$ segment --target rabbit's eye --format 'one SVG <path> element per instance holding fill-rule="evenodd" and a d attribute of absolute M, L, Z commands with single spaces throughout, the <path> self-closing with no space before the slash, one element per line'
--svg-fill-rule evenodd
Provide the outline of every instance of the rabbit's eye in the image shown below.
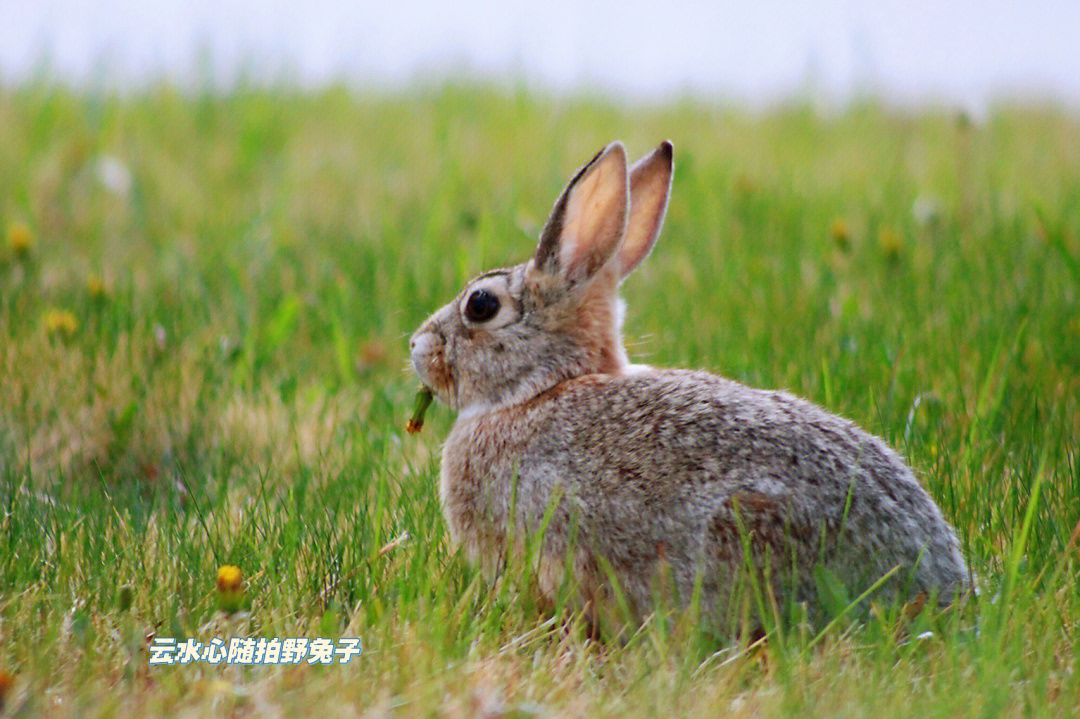
<path fill-rule="evenodd" d="M 498 298 L 492 293 L 485 289 L 477 289 L 469 296 L 465 308 L 465 315 L 468 320 L 472 322 L 481 323 L 491 319 L 498 313 L 500 306 Z"/>

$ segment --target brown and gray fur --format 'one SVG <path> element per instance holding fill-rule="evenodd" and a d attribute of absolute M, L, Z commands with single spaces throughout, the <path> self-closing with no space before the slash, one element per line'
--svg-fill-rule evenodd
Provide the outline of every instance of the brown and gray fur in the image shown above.
<path fill-rule="evenodd" d="M 410 343 L 414 368 L 439 400 L 460 412 L 443 450 L 440 497 L 453 540 L 490 572 L 497 572 L 510 544 L 540 529 L 548 512 L 537 569 L 541 598 L 551 600 L 569 575 L 587 609 L 598 617 L 611 602 L 610 580 L 614 579 L 636 621 L 645 618 L 655 604 L 658 586 L 672 586 L 683 605 L 696 595 L 705 614 L 718 618 L 731 615 L 733 591 L 750 586 L 748 570 L 767 580 L 763 592 L 773 606 L 805 601 L 812 614 L 820 611 L 814 570 L 821 565 L 856 593 L 893 571 L 881 590 L 888 596 L 932 595 L 947 603 L 966 588 L 969 578 L 954 532 L 904 462 L 882 440 L 808 402 L 782 392 L 757 390 L 701 371 L 658 369 L 628 364 L 620 333 L 618 285 L 652 250 L 666 211 L 672 172 L 672 146 L 666 142 L 630 168 L 621 143 L 609 144 L 576 174 L 557 201 L 532 258 L 521 265 L 480 275 L 418 329 Z M 471 321 L 465 314 L 470 295 L 483 288 L 498 299 L 498 313 L 483 322 Z"/>

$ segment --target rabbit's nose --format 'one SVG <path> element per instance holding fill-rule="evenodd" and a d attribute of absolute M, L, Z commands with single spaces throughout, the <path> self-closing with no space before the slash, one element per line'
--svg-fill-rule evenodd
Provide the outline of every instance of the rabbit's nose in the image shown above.
<path fill-rule="evenodd" d="M 440 334 L 432 331 L 420 331 L 413 335 L 410 341 L 410 353 L 414 359 L 423 358 L 434 352 L 442 344 L 443 340 Z"/>
<path fill-rule="evenodd" d="M 410 352 L 416 350 L 417 346 L 425 344 L 425 339 L 434 334 L 438 334 L 430 317 L 414 332 L 410 338 L 409 343 Z"/>
<path fill-rule="evenodd" d="M 430 351 L 435 342 L 435 337 L 433 333 L 418 333 L 408 340 L 408 348 L 411 353 L 416 354 L 422 354 Z"/>

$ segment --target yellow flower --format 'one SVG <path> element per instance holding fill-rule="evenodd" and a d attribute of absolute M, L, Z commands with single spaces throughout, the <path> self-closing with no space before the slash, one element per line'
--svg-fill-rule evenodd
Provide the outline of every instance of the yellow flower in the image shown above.
<path fill-rule="evenodd" d="M 88 293 L 91 298 L 97 300 L 103 299 L 107 296 L 108 291 L 101 277 L 95 274 L 91 274 L 86 281 L 86 288 Z"/>
<path fill-rule="evenodd" d="M 224 565 L 218 569 L 216 584 L 219 595 L 218 607 L 224 612 L 231 614 L 239 610 L 242 606 L 244 597 L 243 588 L 243 574 L 239 567 L 232 565 Z"/>
<path fill-rule="evenodd" d="M 33 244 L 33 237 L 31 229 L 26 223 L 20 222 L 15 222 L 9 225 L 7 233 L 10 246 L 12 250 L 17 257 L 22 257 L 28 254 L 32 248 Z"/>
<path fill-rule="evenodd" d="M 851 235 L 850 228 L 847 222 L 844 218 L 836 218 L 830 223 L 829 230 L 829 236 L 836 244 L 840 249 L 845 251 L 850 248 L 851 240 Z"/>
<path fill-rule="evenodd" d="M 878 239 L 878 243 L 880 249 L 887 259 L 894 261 L 899 258 L 903 247 L 903 239 L 899 232 L 889 227 L 883 227 L 879 230 Z"/>
<path fill-rule="evenodd" d="M 239 567 L 232 565 L 222 565 L 217 572 L 217 590 L 222 593 L 241 591 L 242 587 L 243 577 L 242 572 Z"/>
<path fill-rule="evenodd" d="M 67 310 L 51 309 L 44 314 L 44 323 L 46 330 L 49 334 L 60 335 L 66 338 L 72 337 L 78 329 L 78 321 L 74 314 Z"/>

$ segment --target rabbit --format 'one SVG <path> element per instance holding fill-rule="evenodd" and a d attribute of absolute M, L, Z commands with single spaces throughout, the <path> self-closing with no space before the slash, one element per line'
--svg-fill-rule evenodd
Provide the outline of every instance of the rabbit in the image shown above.
<path fill-rule="evenodd" d="M 555 603 L 567 578 L 574 580 L 574 598 L 590 621 L 614 617 L 642 623 L 664 598 L 697 607 L 715 622 L 738 621 L 739 613 L 801 607 L 817 618 L 823 614 L 822 577 L 832 578 L 856 593 L 878 585 L 876 597 L 924 600 L 933 596 L 944 607 L 961 595 L 971 579 L 954 531 L 901 458 L 880 439 L 813 404 L 784 392 L 755 389 L 703 371 L 631 365 L 622 343 L 620 282 L 651 253 L 666 213 L 673 169 L 673 147 L 668 141 L 628 168 L 624 146 L 614 141 L 575 174 L 554 205 L 531 259 L 517 266 L 488 271 L 471 280 L 454 300 L 431 315 L 410 338 L 411 362 L 424 386 L 458 414 L 441 453 L 440 499 L 452 542 L 489 574 L 497 575 L 511 550 L 522 551 L 524 537 L 541 534 L 534 584 L 543 603 Z"/>

